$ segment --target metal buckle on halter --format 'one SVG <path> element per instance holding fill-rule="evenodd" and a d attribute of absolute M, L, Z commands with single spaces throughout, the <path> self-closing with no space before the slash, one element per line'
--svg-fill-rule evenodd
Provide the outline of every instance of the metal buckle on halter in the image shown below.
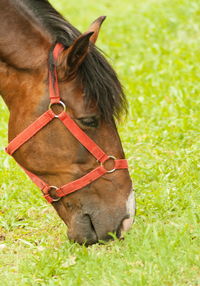
<path fill-rule="evenodd" d="M 100 165 L 104 167 L 104 169 L 106 169 L 107 173 L 113 173 L 115 170 L 116 172 L 116 170 L 115 166 L 113 169 L 109 170 L 108 171 L 104 166 L 105 162 L 106 162 L 111 159 L 115 161 L 116 159 L 116 157 L 110 155 L 109 157 L 108 155 L 108 159 L 106 161 L 102 162 L 100 162 Z"/>
<path fill-rule="evenodd" d="M 52 190 L 56 190 L 54 191 L 58 190 L 58 187 L 54 186 L 49 186 L 48 192 L 47 193 L 51 198 L 53 201 L 54 202 L 56 202 L 60 200 L 61 198 L 62 197 L 58 197 L 57 199 L 52 197 L 52 196 L 49 192 Z"/>
<path fill-rule="evenodd" d="M 50 103 L 49 105 L 49 109 L 51 109 L 54 114 L 55 118 L 58 118 L 60 114 L 64 111 L 65 113 L 66 109 L 66 106 L 64 102 L 60 101 L 57 103 Z M 53 104 L 54 105 L 61 105 L 63 109 L 63 111 L 58 114 L 55 114 L 53 110 L 52 109 Z"/>

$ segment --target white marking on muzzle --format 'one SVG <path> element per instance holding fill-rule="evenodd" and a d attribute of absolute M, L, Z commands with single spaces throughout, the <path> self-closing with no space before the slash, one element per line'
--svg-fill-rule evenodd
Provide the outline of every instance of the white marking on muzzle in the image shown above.
<path fill-rule="evenodd" d="M 127 210 L 127 214 L 128 213 L 130 217 L 126 219 L 122 222 L 122 230 L 121 228 L 122 233 L 128 231 L 131 227 L 132 223 L 134 222 L 136 206 L 135 199 L 135 192 L 131 192 L 131 194 L 130 194 L 128 199 L 126 203 Z"/>

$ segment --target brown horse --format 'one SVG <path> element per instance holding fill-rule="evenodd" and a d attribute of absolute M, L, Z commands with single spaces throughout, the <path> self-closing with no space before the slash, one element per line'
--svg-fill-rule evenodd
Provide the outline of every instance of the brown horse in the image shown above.
<path fill-rule="evenodd" d="M 0 0 L 0 92 L 10 112 L 9 129 L 9 142 L 14 138 L 48 109 L 49 103 L 48 72 L 54 65 L 52 53 L 56 43 L 62 43 L 64 49 L 59 56 L 56 63 L 61 98 L 67 107 L 67 113 L 82 130 L 99 146 L 108 154 L 120 159 L 124 159 L 124 154 L 117 131 L 114 118 L 119 118 L 120 113 L 126 108 L 126 100 L 120 83 L 115 72 L 95 46 L 100 27 L 105 17 L 100 17 L 92 24 L 87 32 L 82 34 L 62 17 L 50 4 L 47 0 Z M 109 232 L 114 232 L 120 238 L 122 231 L 127 231 L 132 224 L 135 211 L 132 183 L 127 168 L 106 174 L 79 190 L 52 203 L 58 214 L 68 227 L 68 238 L 79 243 L 93 244 L 99 240 L 106 240 L 110 238 Z M 50 185 L 59 187 L 69 182 L 79 179 L 97 167 L 99 163 L 88 151 L 63 125 L 59 120 L 54 119 L 15 152 L 13 156 L 19 164 Z M 105 165 L 107 169 L 112 169 L 113 160 L 108 160 Z M 53 109 L 58 113 L 60 106 L 55 105 Z"/>

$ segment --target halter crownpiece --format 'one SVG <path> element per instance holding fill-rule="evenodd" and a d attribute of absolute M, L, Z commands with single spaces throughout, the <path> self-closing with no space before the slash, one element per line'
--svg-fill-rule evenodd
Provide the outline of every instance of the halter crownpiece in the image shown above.
<path fill-rule="evenodd" d="M 14 138 L 9 144 L 5 150 L 8 154 L 12 156 L 18 149 L 38 132 L 50 122 L 55 119 L 59 119 L 77 140 L 94 156 L 99 163 L 99 166 L 94 169 L 87 174 L 80 178 L 60 187 L 55 186 L 51 186 L 46 183 L 36 175 L 21 166 L 26 173 L 35 184 L 40 188 L 43 193 L 45 199 L 50 203 L 60 200 L 63 197 L 69 194 L 81 189 L 106 174 L 111 173 L 117 170 L 124 169 L 128 169 L 128 164 L 126 159 L 117 159 L 113 156 L 109 156 L 76 124 L 66 112 L 66 107 L 64 103 L 60 98 L 56 65 L 54 65 L 53 75 L 49 70 L 49 90 L 50 100 L 49 109 L 44 113 L 23 131 Z M 53 53 L 54 62 L 56 62 L 59 55 L 64 49 L 63 44 L 57 43 L 54 48 Z M 60 114 L 55 114 L 52 109 L 53 104 L 59 104 L 63 109 Z M 113 169 L 106 169 L 105 164 L 109 160 L 113 160 Z M 51 196 L 50 191 L 54 190 L 54 194 L 56 198 Z"/>

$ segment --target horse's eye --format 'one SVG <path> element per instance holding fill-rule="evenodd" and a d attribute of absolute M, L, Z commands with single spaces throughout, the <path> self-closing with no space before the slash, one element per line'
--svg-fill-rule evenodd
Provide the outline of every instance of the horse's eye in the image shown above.
<path fill-rule="evenodd" d="M 79 119 L 80 123 L 84 126 L 89 127 L 97 128 L 99 124 L 99 119 L 96 117 L 90 117 L 86 118 L 81 118 Z"/>

